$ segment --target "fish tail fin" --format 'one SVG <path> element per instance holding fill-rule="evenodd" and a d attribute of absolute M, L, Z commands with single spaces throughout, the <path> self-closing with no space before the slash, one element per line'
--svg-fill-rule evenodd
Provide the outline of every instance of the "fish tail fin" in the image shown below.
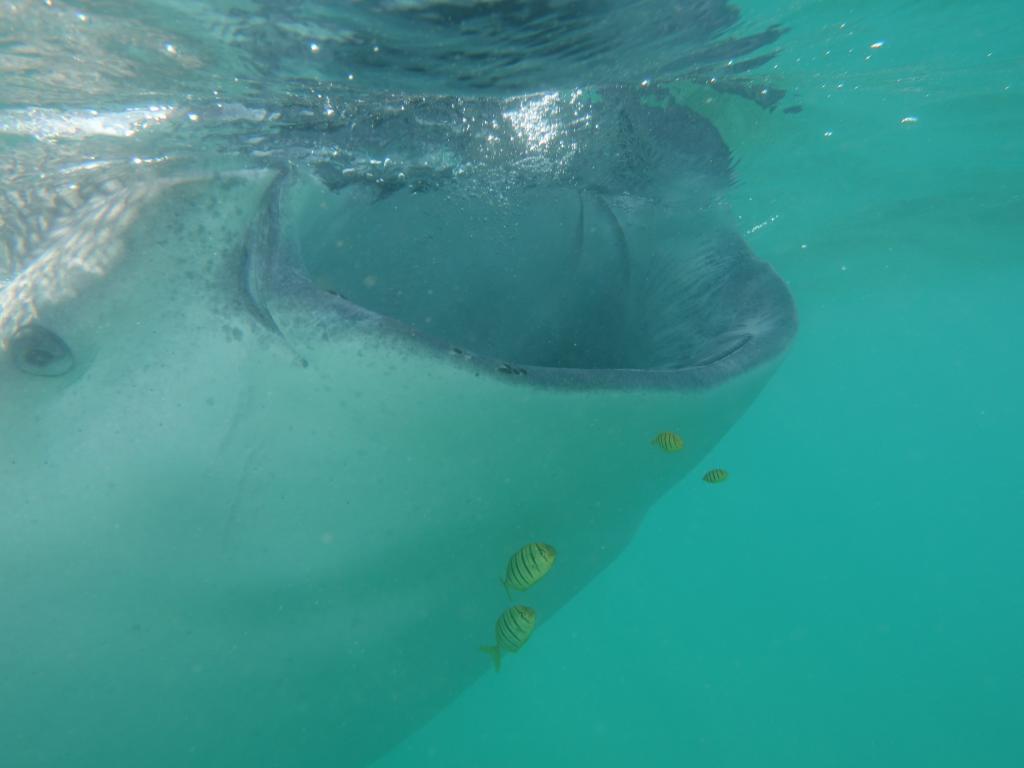
<path fill-rule="evenodd" d="M 496 673 L 500 671 L 500 663 L 501 655 L 499 646 L 481 646 L 479 650 L 491 656 L 494 663 Z"/>

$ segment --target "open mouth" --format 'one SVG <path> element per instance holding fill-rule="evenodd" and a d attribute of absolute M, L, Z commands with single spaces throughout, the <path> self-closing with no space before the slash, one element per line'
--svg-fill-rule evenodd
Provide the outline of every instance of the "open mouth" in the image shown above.
<path fill-rule="evenodd" d="M 514 372 L 536 369 L 571 369 L 578 372 L 617 371 L 680 372 L 718 364 L 739 356 L 747 363 L 779 351 L 793 332 L 793 308 L 787 289 L 769 267 L 755 259 L 740 237 L 705 209 L 692 211 L 644 200 L 561 187 L 540 187 L 512 190 L 498 198 L 452 190 L 400 191 L 382 198 L 351 190 L 334 193 L 307 182 L 291 190 L 286 215 L 310 276 L 315 285 L 377 315 L 385 316 L 452 350 L 504 362 Z"/>

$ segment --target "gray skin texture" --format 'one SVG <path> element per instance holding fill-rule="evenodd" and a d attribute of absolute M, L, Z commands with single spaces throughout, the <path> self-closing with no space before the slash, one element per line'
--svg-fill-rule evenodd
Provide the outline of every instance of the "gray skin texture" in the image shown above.
<path fill-rule="evenodd" d="M 366 764 L 429 719 L 491 666 L 478 646 L 493 644 L 494 621 L 509 605 L 500 581 L 509 555 L 532 540 L 556 546 L 560 560 L 540 584 L 517 599 L 538 611 L 531 643 L 501 667 L 510 676 L 535 653 L 571 654 L 545 631 L 545 620 L 616 558 L 652 504 L 696 466 L 758 394 L 795 331 L 794 305 L 782 281 L 752 254 L 731 226 L 720 196 L 729 183 L 729 155 L 713 126 L 684 108 L 649 102 L 645 93 L 613 89 L 588 99 L 577 96 L 415 102 L 351 114 L 346 145 L 328 129 L 310 155 L 298 114 L 270 152 L 275 170 L 215 178 L 155 175 L 142 182 L 96 184 L 91 197 L 69 204 L 48 236 L 49 268 L 4 296 L 36 296 L 34 322 L 58 337 L 77 363 L 62 376 L 36 377 L 19 368 L 17 329 L 0 370 L 0 484 L 10 502 L 0 520 L 1 610 L 16 618 L 4 634 L 11 666 L 0 680 L 0 699 L 20 703 L 0 721 L 0 741 L 12 765 L 93 765 Z M 82 231 L 113 267 L 69 297 L 39 283 L 79 251 L 59 238 Z M 667 455 L 649 442 L 665 429 L 684 436 L 685 450 Z"/>

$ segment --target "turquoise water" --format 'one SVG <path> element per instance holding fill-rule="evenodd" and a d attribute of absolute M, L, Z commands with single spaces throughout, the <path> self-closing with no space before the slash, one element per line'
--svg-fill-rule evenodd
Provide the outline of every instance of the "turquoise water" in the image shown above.
<path fill-rule="evenodd" d="M 800 314 L 800 331 L 765 390 L 700 465 L 727 467 L 730 481 L 709 487 L 695 471 L 654 505 L 625 552 L 544 624 L 499 674 L 486 674 L 378 762 L 377 768 L 554 765 L 739 766 L 1024 766 L 1024 577 L 1020 556 L 1024 505 L 1020 343 L 1024 224 L 1024 11 L 1012 4 L 772 2 L 739 2 L 748 33 L 775 22 L 787 27 L 775 57 L 755 74 L 788 94 L 774 112 L 701 86 L 679 85 L 680 98 L 713 121 L 733 152 L 736 180 L 727 197 L 746 242 L 789 284 Z M 297 750 L 293 765 L 346 765 L 343 754 Z M 27 91 L 12 88 L 7 103 L 24 108 Z M 245 721 L 249 703 L 240 700 L 230 722 Z M 55 109 L 59 90 L 40 100 Z"/>

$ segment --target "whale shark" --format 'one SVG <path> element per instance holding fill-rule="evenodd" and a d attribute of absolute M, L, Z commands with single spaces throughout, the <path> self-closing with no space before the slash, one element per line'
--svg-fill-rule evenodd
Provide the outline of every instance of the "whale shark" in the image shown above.
<path fill-rule="evenodd" d="M 118 766 L 369 764 L 491 669 L 479 646 L 493 643 L 494 621 L 510 606 L 501 581 L 508 557 L 528 542 L 548 542 L 559 550 L 557 565 L 526 598 L 538 617 L 533 644 L 544 643 L 544 623 L 623 551 L 650 506 L 688 474 L 747 409 L 779 363 L 796 330 L 796 308 L 784 282 L 737 234 L 723 200 L 733 172 L 728 149 L 707 119 L 644 88 L 623 88 L 514 98 L 417 99 L 324 111 L 232 112 L 233 130 L 282 136 L 258 143 L 242 165 L 214 170 L 149 153 L 108 164 L 83 163 L 60 174 L 12 174 L 25 183 L 5 197 L 4 279 L 0 286 L 0 582 L 3 613 L 0 742 L 9 765 Z M 650 439 L 669 429 L 685 439 L 684 450 L 666 455 Z M 530 662 L 528 646 L 502 667 L 503 676 Z M 202 120 L 212 124 L 228 107 L 210 104 Z"/>

